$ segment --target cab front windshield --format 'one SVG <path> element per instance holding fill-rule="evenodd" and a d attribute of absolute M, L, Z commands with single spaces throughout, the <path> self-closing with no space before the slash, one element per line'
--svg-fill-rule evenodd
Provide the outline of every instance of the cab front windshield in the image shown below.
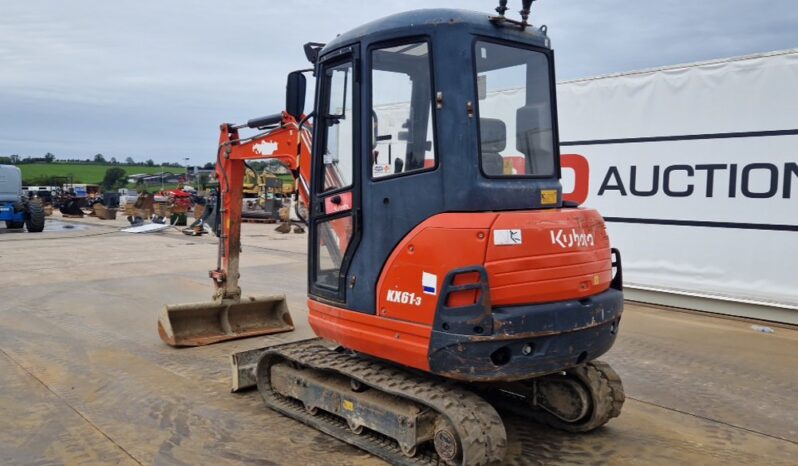
<path fill-rule="evenodd" d="M 475 44 L 476 79 L 478 95 L 478 109 L 480 133 L 480 155 L 482 171 L 487 177 L 516 176 L 553 176 L 555 172 L 555 160 L 549 62 L 545 54 L 533 50 L 478 40 Z"/>

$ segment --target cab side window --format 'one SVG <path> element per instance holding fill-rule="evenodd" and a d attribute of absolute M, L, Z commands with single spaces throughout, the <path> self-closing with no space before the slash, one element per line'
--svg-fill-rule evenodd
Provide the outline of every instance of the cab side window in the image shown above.
<path fill-rule="evenodd" d="M 432 108 L 432 87 L 428 44 L 422 41 L 375 49 L 371 53 L 372 70 L 371 75 L 371 118 L 372 126 L 370 162 L 372 178 L 376 179 L 434 168 L 436 164 Z"/>

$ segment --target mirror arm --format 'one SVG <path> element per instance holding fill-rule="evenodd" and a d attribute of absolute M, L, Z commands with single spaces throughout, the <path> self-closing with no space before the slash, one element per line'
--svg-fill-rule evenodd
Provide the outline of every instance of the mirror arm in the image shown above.
<path fill-rule="evenodd" d="M 316 118 L 315 117 L 315 110 L 313 111 L 303 117 L 298 123 L 298 127 L 301 129 L 306 122 L 312 117 Z"/>

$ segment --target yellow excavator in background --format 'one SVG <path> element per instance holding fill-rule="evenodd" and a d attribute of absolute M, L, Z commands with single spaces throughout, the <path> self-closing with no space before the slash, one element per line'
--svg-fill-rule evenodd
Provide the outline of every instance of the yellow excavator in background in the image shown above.
<path fill-rule="evenodd" d="M 291 198 L 294 192 L 294 184 L 284 182 L 279 176 L 265 169 L 258 174 L 252 167 L 247 167 L 244 175 L 242 217 L 259 219 L 280 220 L 280 211 Z"/>

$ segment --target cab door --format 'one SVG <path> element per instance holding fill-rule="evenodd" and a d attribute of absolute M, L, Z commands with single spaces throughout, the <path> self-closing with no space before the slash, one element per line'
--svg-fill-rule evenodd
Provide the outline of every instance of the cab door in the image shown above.
<path fill-rule="evenodd" d="M 358 136 L 359 101 L 358 52 L 357 47 L 346 47 L 322 58 L 317 74 L 319 81 L 313 154 L 313 178 L 311 190 L 311 212 L 309 228 L 310 244 L 309 290 L 311 295 L 342 303 L 346 302 L 346 279 L 349 264 L 359 237 L 358 224 L 359 187 L 355 182 L 360 171 L 359 163 Z"/>

